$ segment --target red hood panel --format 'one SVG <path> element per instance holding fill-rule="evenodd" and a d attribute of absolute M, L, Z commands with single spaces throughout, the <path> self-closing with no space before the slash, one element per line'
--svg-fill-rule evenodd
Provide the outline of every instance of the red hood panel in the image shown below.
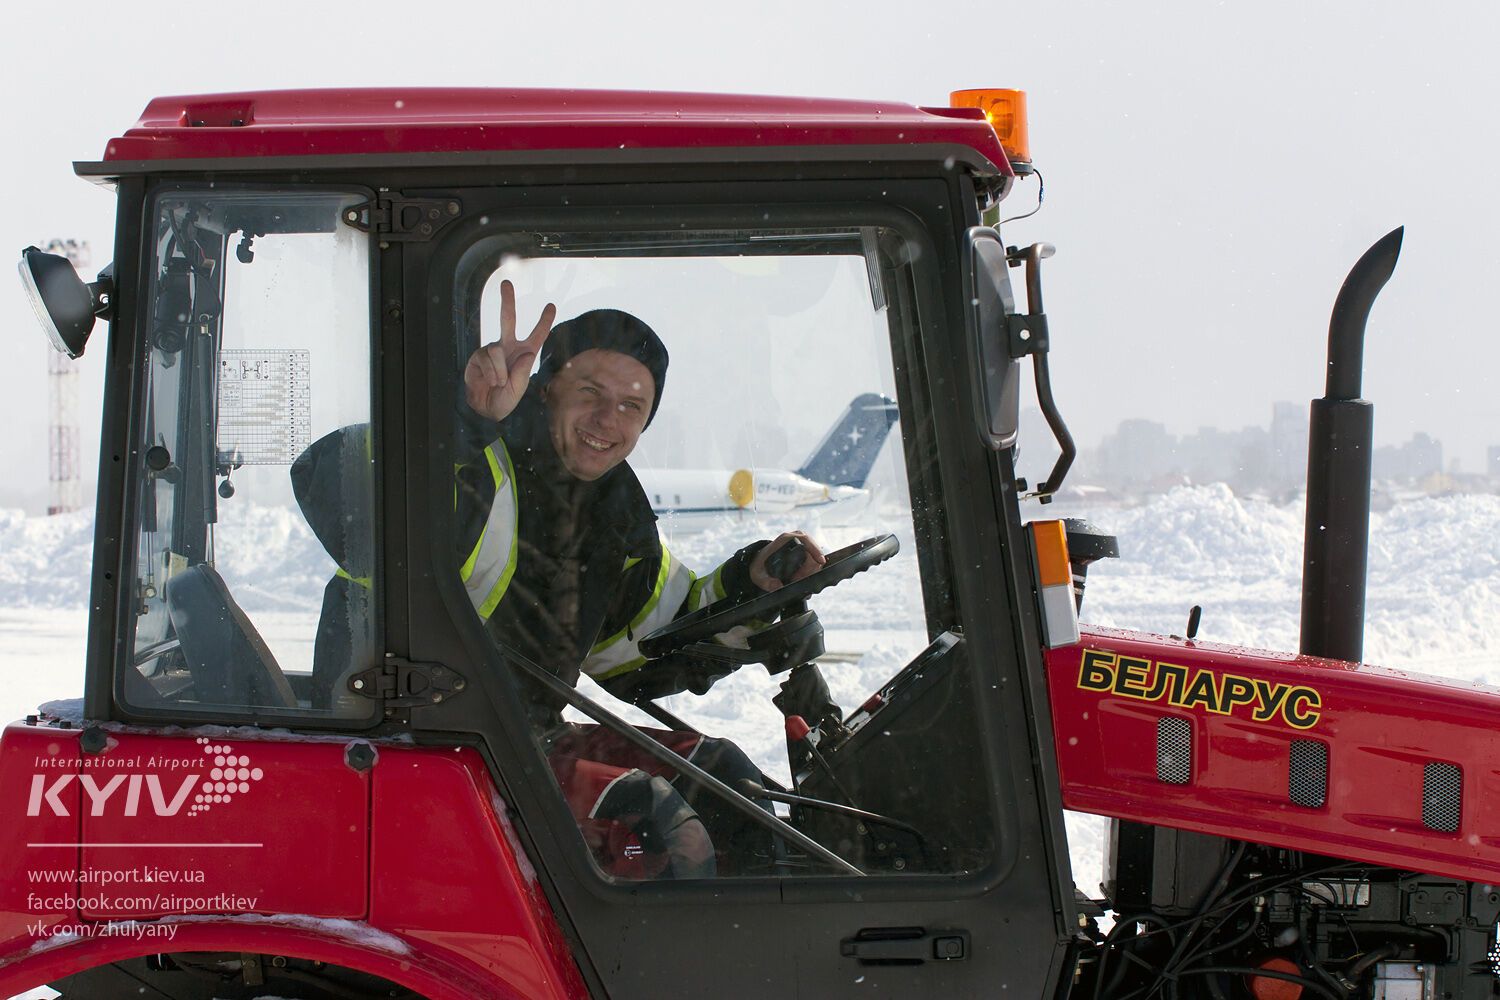
<path fill-rule="evenodd" d="M 1376 667 L 1115 630 L 1087 628 L 1078 645 L 1047 652 L 1047 668 L 1064 804 L 1071 809 L 1432 873 L 1500 883 L 1500 691 Z"/>

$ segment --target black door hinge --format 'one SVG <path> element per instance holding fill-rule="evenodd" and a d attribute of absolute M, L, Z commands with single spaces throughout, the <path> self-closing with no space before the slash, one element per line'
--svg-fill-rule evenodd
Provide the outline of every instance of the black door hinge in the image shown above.
<path fill-rule="evenodd" d="M 363 232 L 373 232 L 382 242 L 420 242 L 429 240 L 461 214 L 461 203 L 455 198 L 433 199 L 406 198 L 382 191 L 375 200 L 351 206 L 343 210 L 342 218 L 346 224 Z"/>
<path fill-rule="evenodd" d="M 382 701 L 387 708 L 419 707 L 438 704 L 462 692 L 466 686 L 465 680 L 451 669 L 439 664 L 414 662 L 388 654 L 381 664 L 350 676 L 347 682 L 350 691 L 361 696 Z"/>

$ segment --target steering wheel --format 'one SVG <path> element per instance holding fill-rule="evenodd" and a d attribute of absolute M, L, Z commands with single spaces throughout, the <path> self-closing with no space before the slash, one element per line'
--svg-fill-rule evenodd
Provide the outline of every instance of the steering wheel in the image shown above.
<path fill-rule="evenodd" d="M 735 626 L 772 619 L 791 606 L 801 604 L 810 596 L 866 570 L 894 556 L 899 551 L 899 542 L 893 534 L 887 534 L 866 539 L 826 555 L 824 566 L 807 577 L 785 585 L 778 590 L 762 593 L 740 602 L 727 598 L 676 619 L 642 639 L 638 647 L 642 655 L 654 659 L 701 641 L 705 641 Z"/>

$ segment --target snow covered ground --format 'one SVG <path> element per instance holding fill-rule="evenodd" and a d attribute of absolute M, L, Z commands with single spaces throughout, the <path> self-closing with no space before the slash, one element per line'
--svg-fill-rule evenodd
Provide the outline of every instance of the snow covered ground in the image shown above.
<path fill-rule="evenodd" d="M 1132 509 L 1102 505 L 1027 511 L 1029 516 L 1085 516 L 1120 538 L 1121 558 L 1092 568 L 1084 608 L 1087 622 L 1159 632 L 1182 632 L 1192 604 L 1203 606 L 1202 639 L 1293 650 L 1298 634 L 1302 516 L 1301 503 L 1285 506 L 1237 498 L 1223 485 L 1183 488 Z M 1372 662 L 1470 681 L 1500 684 L 1500 497 L 1464 496 L 1410 500 L 1372 516 L 1366 658 Z M 81 694 L 92 521 L 86 513 L 39 519 L 0 510 L 0 719 L 19 718 L 43 701 Z M 816 599 L 831 650 L 859 650 L 857 661 L 830 665 L 825 672 L 841 704 L 855 706 L 925 644 L 919 625 L 908 622 L 915 557 L 908 538 L 893 564 L 856 578 Z M 332 564 L 285 554 L 305 550 L 301 521 L 274 510 L 244 508 L 244 579 L 229 581 L 284 664 L 306 661 L 306 635 Z M 769 700 L 777 685 L 759 668 L 749 668 L 721 682 L 705 697 L 682 695 L 667 701 L 668 708 L 708 730 L 735 740 L 773 774 L 785 774 L 781 719 Z M 674 550 L 692 565 L 711 565 L 747 537 L 748 525 L 737 523 L 713 527 L 668 525 Z M 1077 882 L 1090 890 L 1099 882 L 1103 822 L 1093 816 L 1068 817 Z M 830 545 L 845 544 L 861 533 L 852 530 L 823 539 Z M 768 535 L 783 525 L 761 520 L 753 534 Z"/>

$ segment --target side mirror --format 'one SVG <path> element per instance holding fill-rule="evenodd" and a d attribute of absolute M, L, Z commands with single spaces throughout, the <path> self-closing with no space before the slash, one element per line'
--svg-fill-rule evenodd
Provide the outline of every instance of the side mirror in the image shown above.
<path fill-rule="evenodd" d="M 46 253 L 33 245 L 22 250 L 19 272 L 34 311 L 55 349 L 75 359 L 82 355 L 96 319 L 101 316 L 109 319 L 112 309 L 114 291 L 111 268 L 106 268 L 94 283 L 85 283 L 78 275 L 71 262 L 64 256 Z"/>
<path fill-rule="evenodd" d="M 965 237 L 967 260 L 964 281 L 967 328 L 973 374 L 974 408 L 980 434 L 990 448 L 997 451 L 1013 447 L 1018 431 L 1020 363 L 1010 350 L 1007 317 L 1016 311 L 1009 279 L 1006 250 L 997 231 L 991 227 L 977 226 L 969 229 Z"/>

